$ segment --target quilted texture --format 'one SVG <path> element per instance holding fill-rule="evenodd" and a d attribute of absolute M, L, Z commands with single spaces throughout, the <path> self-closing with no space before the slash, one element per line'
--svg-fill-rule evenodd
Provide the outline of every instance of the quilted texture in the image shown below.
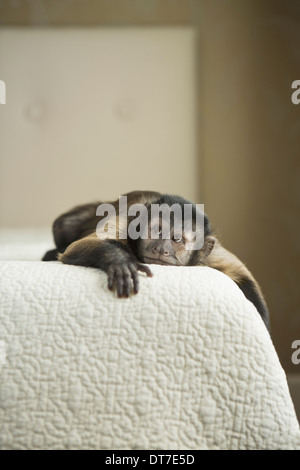
<path fill-rule="evenodd" d="M 0 266 L 0 340 L 4 341 L 7 364 L 0 364 L 0 449 L 300 449 L 300 432 L 285 377 L 271 340 L 255 308 L 228 277 L 210 268 L 188 268 L 152 266 L 153 279 L 140 275 L 141 286 L 139 294 L 128 299 L 117 299 L 107 290 L 105 274 L 94 269 L 33 261 L 1 261 Z"/>

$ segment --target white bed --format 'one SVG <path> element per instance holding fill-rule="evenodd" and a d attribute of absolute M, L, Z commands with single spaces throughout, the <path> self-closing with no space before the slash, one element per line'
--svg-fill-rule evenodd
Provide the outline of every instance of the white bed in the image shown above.
<path fill-rule="evenodd" d="M 140 294 L 129 299 L 117 299 L 106 289 L 106 275 L 94 269 L 63 265 L 57 262 L 44 263 L 38 260 L 52 246 L 51 233 L 47 231 L 20 231 L 2 230 L 0 234 L 0 338 L 2 349 L 0 364 L 0 449 L 300 449 L 300 431 L 284 373 L 269 335 L 256 309 L 228 277 L 210 268 L 150 266 L 155 276 L 149 279 L 142 275 Z"/>

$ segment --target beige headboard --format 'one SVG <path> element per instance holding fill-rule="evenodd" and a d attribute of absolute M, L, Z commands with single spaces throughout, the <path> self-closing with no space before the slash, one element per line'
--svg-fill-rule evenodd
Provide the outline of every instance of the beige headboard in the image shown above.
<path fill-rule="evenodd" d="M 120 194 L 135 189 L 150 189 L 181 194 L 199 203 L 199 184 L 197 180 L 196 141 L 196 85 L 195 62 L 196 35 L 193 29 L 188 27 L 162 28 L 17 28 L 7 27 L 0 30 L 0 79 L 6 83 L 6 104 L 0 106 L 0 226 L 36 226 L 49 225 L 58 214 L 76 204 L 97 200 L 114 198 Z"/>

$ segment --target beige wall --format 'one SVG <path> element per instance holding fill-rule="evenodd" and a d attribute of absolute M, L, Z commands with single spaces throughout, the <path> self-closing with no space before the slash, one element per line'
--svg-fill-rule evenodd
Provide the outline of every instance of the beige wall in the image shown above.
<path fill-rule="evenodd" d="M 64 24 L 147 25 L 191 25 L 198 30 L 197 74 L 198 112 L 197 124 L 199 168 L 199 196 L 214 224 L 219 229 L 224 244 L 238 254 L 247 264 L 262 285 L 271 312 L 272 336 L 283 365 L 288 372 L 299 372 L 299 367 L 291 363 L 291 344 L 294 339 L 300 339 L 299 255 L 300 207 L 300 107 L 291 103 L 291 82 L 300 78 L 300 3 L 295 1 L 257 0 L 166 1 L 94 1 L 62 3 L 46 1 L 21 3 L 13 8 L 9 1 L 0 3 L 1 24 L 52 25 Z"/>
<path fill-rule="evenodd" d="M 201 110 L 202 122 L 201 131 L 203 136 L 202 151 L 204 162 L 202 169 L 206 209 L 220 230 L 224 244 L 237 253 L 247 264 L 261 284 L 269 306 L 271 317 L 272 335 L 284 367 L 290 371 L 298 372 L 300 367 L 291 363 L 291 344 L 293 339 L 300 338 L 300 298 L 299 294 L 300 266 L 299 234 L 300 225 L 300 107 L 291 103 L 291 83 L 300 76 L 300 3 L 291 1 L 284 2 L 268 1 L 224 2 L 206 2 L 207 6 L 199 9 L 199 26 L 201 30 L 202 71 L 201 75 L 202 105 Z"/>

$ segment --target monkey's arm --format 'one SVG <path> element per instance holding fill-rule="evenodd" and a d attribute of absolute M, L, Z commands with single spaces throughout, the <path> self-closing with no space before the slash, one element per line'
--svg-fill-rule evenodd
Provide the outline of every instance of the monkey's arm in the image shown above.
<path fill-rule="evenodd" d="M 69 245 L 64 253 L 60 254 L 58 258 L 61 262 L 67 264 L 98 268 L 107 273 L 108 279 L 108 287 L 111 291 L 115 285 L 118 297 L 129 297 L 132 286 L 135 294 L 139 288 L 138 271 L 145 272 L 149 277 L 153 275 L 148 267 L 138 262 L 133 253 L 124 245 L 120 241 L 108 239 L 106 240 L 101 240 L 94 234 L 76 241 Z"/>
<path fill-rule="evenodd" d="M 257 309 L 263 320 L 268 330 L 270 330 L 270 326 L 268 309 L 261 290 L 258 284 L 251 273 L 241 261 L 237 257 L 227 250 L 216 240 L 216 242 L 212 251 L 206 259 L 206 264 L 211 267 L 217 269 L 230 277 L 238 286 L 242 291 L 248 300 L 252 302 Z"/>
<path fill-rule="evenodd" d="M 57 261 L 59 254 L 60 253 L 64 252 L 68 245 L 77 240 L 91 233 L 94 229 L 97 223 L 96 216 L 96 212 L 97 206 L 101 203 L 93 203 L 77 206 L 56 218 L 53 224 L 52 229 L 55 244 L 57 248 L 47 251 L 41 261 Z"/>
<path fill-rule="evenodd" d="M 95 232 L 96 227 L 101 218 L 96 216 L 97 207 L 102 203 L 96 202 L 77 206 L 57 217 L 54 222 L 52 228 L 55 244 L 57 248 L 56 250 L 49 250 L 42 259 L 44 261 L 53 261 L 58 259 L 59 253 L 64 252 L 67 247 L 73 242 L 83 238 Z M 127 197 L 128 205 L 139 203 L 145 204 L 156 199 L 160 196 L 160 193 L 151 191 L 133 191 L 122 195 Z M 108 202 L 116 209 L 116 215 L 118 215 L 119 209 L 119 200 Z"/>

